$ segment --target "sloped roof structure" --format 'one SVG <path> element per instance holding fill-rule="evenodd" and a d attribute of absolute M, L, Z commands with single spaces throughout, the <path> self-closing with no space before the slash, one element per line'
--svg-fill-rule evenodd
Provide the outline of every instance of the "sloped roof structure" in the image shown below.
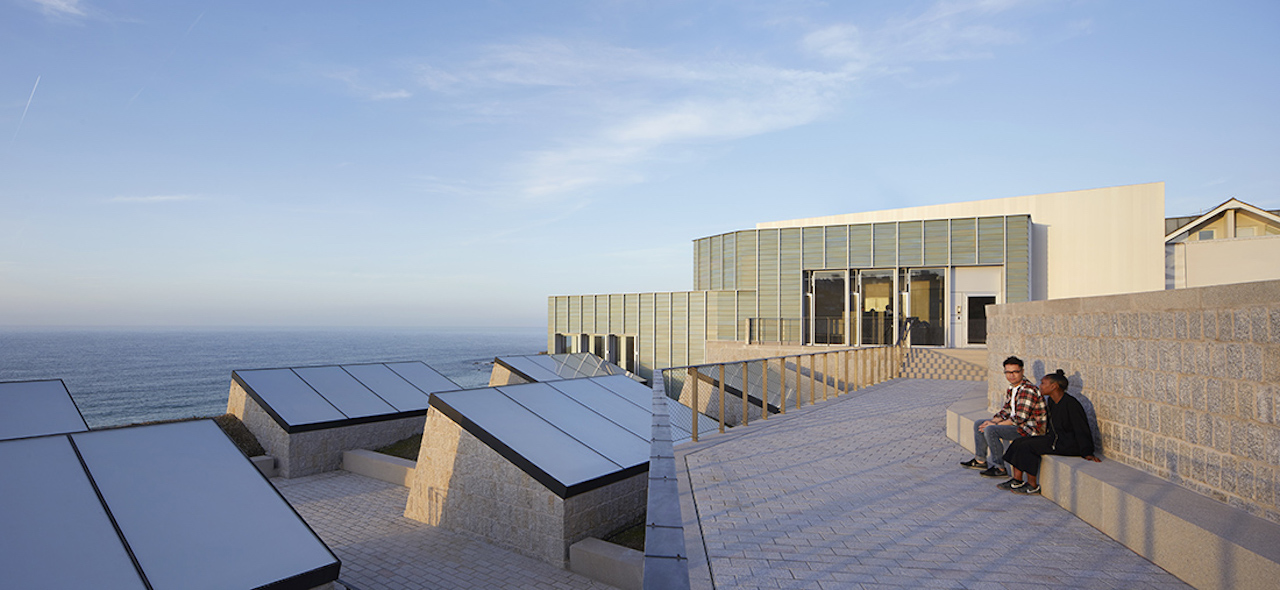
<path fill-rule="evenodd" d="M 88 427 L 61 379 L 0 383 L 0 440 L 4 440 L 87 431 Z"/>
<path fill-rule="evenodd" d="M 3 441 L 0 447 L 0 531 L 0 567 L 6 588 L 150 588 L 155 590 L 254 589 L 309 589 L 336 580 L 341 562 L 210 419 Z"/>
<path fill-rule="evenodd" d="M 591 353 L 566 353 L 562 354 L 550 354 L 503 356 L 495 358 L 495 362 L 530 382 L 543 382 L 567 379 L 613 375 L 631 375 L 629 372 Z"/>
<path fill-rule="evenodd" d="M 287 432 L 291 433 L 425 415 L 431 393 L 459 389 L 458 385 L 424 363 L 412 360 L 408 362 L 374 363 L 232 371 L 232 378 Z"/>
<path fill-rule="evenodd" d="M 431 396 L 431 405 L 563 499 L 648 471 L 652 422 L 652 390 L 623 375 L 606 376 L 501 386 L 473 390 L 438 393 Z M 673 435 L 681 442 L 690 439 L 691 410 L 673 401 L 670 405 L 673 415 L 684 409 L 683 427 L 673 418 Z M 706 429 L 715 429 L 713 421 L 708 416 L 703 423 Z"/>

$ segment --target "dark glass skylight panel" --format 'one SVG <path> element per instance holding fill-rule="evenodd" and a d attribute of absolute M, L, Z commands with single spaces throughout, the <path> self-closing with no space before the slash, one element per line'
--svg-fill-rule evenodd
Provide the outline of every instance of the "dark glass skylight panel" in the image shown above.
<path fill-rule="evenodd" d="M 595 411 L 594 407 L 582 404 L 557 389 L 562 382 L 551 384 L 538 383 L 499 387 L 500 392 L 592 450 L 602 455 L 620 467 L 631 467 L 648 461 L 650 446 L 648 438 L 633 433 Z M 617 398 L 612 393 L 600 388 L 596 395 Z"/>
<path fill-rule="evenodd" d="M 291 370 L 286 368 L 239 371 L 233 372 L 266 406 L 289 426 L 293 426 L 344 420 L 348 418 Z"/>
<path fill-rule="evenodd" d="M 458 414 L 482 430 L 484 434 L 507 448 L 533 467 L 554 479 L 556 483 L 566 488 L 614 473 L 623 468 L 521 406 L 495 388 L 435 394 L 437 398 Z"/>
<path fill-rule="evenodd" d="M 401 412 L 426 410 L 429 404 L 429 395 L 412 384 L 385 364 L 342 365 L 345 370 L 391 405 Z"/>
<path fill-rule="evenodd" d="M 291 588 L 312 588 L 337 578 L 338 560 L 266 480 L 211 420 L 205 420 L 71 434 L 85 465 L 154 590 L 207 590 L 233 588 L 257 588 L 289 579 Z M 95 583 L 84 587 L 111 587 Z"/>
<path fill-rule="evenodd" d="M 639 407 L 598 383 L 596 379 L 575 379 L 559 381 L 549 384 L 570 398 L 602 415 L 626 430 L 644 439 L 647 445 L 651 433 L 652 419 L 651 409 Z"/>
<path fill-rule="evenodd" d="M 10 382 L 0 383 L 0 440 L 4 440 L 84 431 L 88 428 L 64 384 L 61 380 L 42 380 L 40 381 Z"/>
<path fill-rule="evenodd" d="M 340 367 L 336 366 L 298 368 L 292 370 L 347 418 L 357 418 L 396 413 L 397 409 L 390 405 Z"/>
<path fill-rule="evenodd" d="M 414 361 L 410 362 L 385 363 L 391 370 L 426 394 L 461 389 L 458 385 L 434 369 L 421 362 Z"/>
<path fill-rule="evenodd" d="M 0 588 L 83 588 L 144 589 L 144 584 L 65 435 L 0 442 Z"/>

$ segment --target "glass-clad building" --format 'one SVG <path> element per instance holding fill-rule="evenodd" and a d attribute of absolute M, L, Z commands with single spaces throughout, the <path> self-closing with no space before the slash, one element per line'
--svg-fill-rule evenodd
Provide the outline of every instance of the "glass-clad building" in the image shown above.
<path fill-rule="evenodd" d="M 706 340 L 831 346 L 885 345 L 901 341 L 917 346 L 968 346 L 985 344 L 985 308 L 987 304 L 1031 300 L 1032 221 L 1027 214 L 742 230 L 694 240 L 694 291 L 680 292 L 555 296 L 548 300 L 548 353 L 591 352 L 647 378 L 654 368 L 703 363 Z"/>
<path fill-rule="evenodd" d="M 703 363 L 709 348 L 715 357 L 753 358 L 796 353 L 795 347 L 876 346 L 895 343 L 940 347 L 985 347 L 986 305 L 1161 290 L 1165 287 L 1164 184 L 1159 182 L 759 223 L 755 228 L 699 238 L 693 242 L 692 291 L 553 296 L 548 299 L 548 353 L 591 352 L 645 378 L 655 369 Z"/>

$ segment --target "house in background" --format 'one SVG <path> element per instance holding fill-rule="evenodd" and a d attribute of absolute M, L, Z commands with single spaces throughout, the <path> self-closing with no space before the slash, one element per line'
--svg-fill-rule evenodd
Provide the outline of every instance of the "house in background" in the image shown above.
<path fill-rule="evenodd" d="M 1166 220 L 1165 253 L 1165 286 L 1170 289 L 1280 279 L 1280 210 L 1267 211 L 1235 199 L 1231 199 L 1200 216 L 1171 218 Z"/>
<path fill-rule="evenodd" d="M 693 291 L 551 296 L 548 300 L 548 353 L 590 352 L 648 379 L 655 369 L 708 362 L 728 348 L 755 348 L 755 357 L 797 353 L 796 347 L 885 345 L 900 342 L 940 348 L 983 348 L 986 344 L 986 305 L 1164 290 L 1169 282 L 1169 240 L 1192 231 L 1213 231 L 1256 232 L 1257 238 L 1232 238 L 1232 242 L 1264 240 L 1271 255 L 1218 253 L 1198 241 L 1185 250 L 1183 268 L 1205 264 L 1239 280 L 1189 281 L 1186 286 L 1279 278 L 1280 238 L 1270 239 L 1272 228 L 1280 228 L 1276 215 L 1234 200 L 1201 217 L 1165 219 L 1163 182 L 761 223 L 755 227 L 694 240 Z M 1201 259 L 1236 255 L 1249 272 Z M 749 350 L 733 353 L 740 358 L 753 356 Z"/>

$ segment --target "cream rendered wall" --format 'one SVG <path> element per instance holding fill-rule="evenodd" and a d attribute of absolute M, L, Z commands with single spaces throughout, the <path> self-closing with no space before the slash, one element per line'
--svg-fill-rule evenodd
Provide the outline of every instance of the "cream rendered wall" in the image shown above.
<path fill-rule="evenodd" d="M 1280 279 L 1280 236 L 1264 236 L 1260 237 L 1191 241 L 1174 244 L 1175 284 L 1177 288 L 1208 286 Z"/>
<path fill-rule="evenodd" d="M 1032 300 L 1091 296 L 1164 290 L 1164 183 L 1149 183 L 1095 189 L 801 219 L 756 224 L 757 229 L 1026 214 L 1032 218 Z"/>

